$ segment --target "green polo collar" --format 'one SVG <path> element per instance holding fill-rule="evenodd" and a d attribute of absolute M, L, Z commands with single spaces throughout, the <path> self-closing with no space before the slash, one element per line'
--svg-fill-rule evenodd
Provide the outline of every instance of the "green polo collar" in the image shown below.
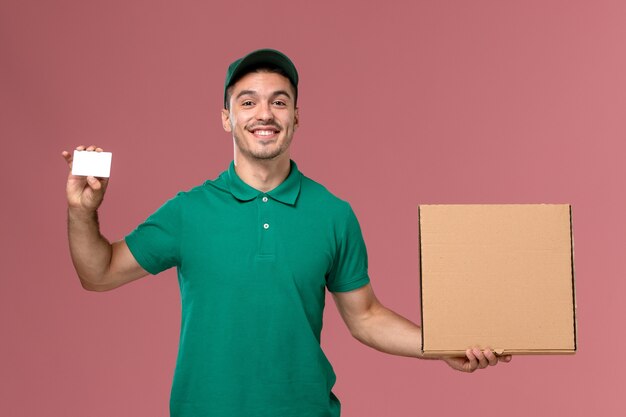
<path fill-rule="evenodd" d="M 265 194 L 278 201 L 290 205 L 295 205 L 297 199 L 300 191 L 302 173 L 299 171 L 295 162 L 291 159 L 290 164 L 290 172 L 287 178 L 278 186 Z M 235 171 L 234 161 L 231 161 L 228 171 L 228 175 L 224 176 L 229 190 L 234 197 L 241 201 L 249 201 L 254 199 L 263 193 L 242 181 Z"/>

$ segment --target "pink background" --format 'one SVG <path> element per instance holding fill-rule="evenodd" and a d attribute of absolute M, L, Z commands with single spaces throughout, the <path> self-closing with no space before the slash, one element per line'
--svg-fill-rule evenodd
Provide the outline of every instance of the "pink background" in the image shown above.
<path fill-rule="evenodd" d="M 96 144 L 113 152 L 113 175 L 101 214 L 102 232 L 113 241 L 121 238 L 169 197 L 223 171 L 232 157 L 232 146 L 219 121 L 224 73 L 228 63 L 255 47 L 280 48 L 295 60 L 301 75 L 301 123 L 292 152 L 303 172 L 351 202 L 359 218 L 369 250 L 373 286 L 383 303 L 418 323 L 417 203 L 573 203 L 578 310 L 579 352 L 574 356 L 519 356 L 511 364 L 469 375 L 454 372 L 438 361 L 421 361 L 381 354 L 351 339 L 329 296 L 322 343 L 339 376 L 335 391 L 343 402 L 343 417 L 434 415 L 526 416 L 531 415 L 622 416 L 626 368 L 621 350 L 626 344 L 623 330 L 625 281 L 624 246 L 624 138 L 626 131 L 626 3 L 622 1 L 331 1 L 212 2 L 208 1 L 0 1 L 0 109 L 2 225 L 0 416 L 166 416 L 178 341 L 180 307 L 175 270 L 105 293 L 89 293 L 81 289 L 70 262 L 65 233 L 65 164 L 59 153 L 80 144 Z"/>

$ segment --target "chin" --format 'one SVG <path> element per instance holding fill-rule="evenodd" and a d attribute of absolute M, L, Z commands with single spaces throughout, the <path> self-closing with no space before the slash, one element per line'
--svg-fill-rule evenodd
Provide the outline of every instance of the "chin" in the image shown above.
<path fill-rule="evenodd" d="M 270 153 L 252 153 L 251 156 L 256 159 L 261 160 L 272 160 L 278 158 L 281 154 L 282 156 L 283 152 L 274 152 Z"/>
<path fill-rule="evenodd" d="M 275 147 L 269 148 L 265 147 L 257 149 L 251 150 L 247 153 L 252 157 L 256 159 L 263 160 L 273 160 L 281 156 L 286 153 L 288 147 Z"/>
<path fill-rule="evenodd" d="M 239 153 L 252 160 L 267 161 L 275 160 L 286 153 L 289 148 L 289 144 L 282 143 L 282 147 L 279 143 L 274 143 L 263 146 L 255 143 L 248 143 L 239 140 L 235 136 L 235 143 Z"/>

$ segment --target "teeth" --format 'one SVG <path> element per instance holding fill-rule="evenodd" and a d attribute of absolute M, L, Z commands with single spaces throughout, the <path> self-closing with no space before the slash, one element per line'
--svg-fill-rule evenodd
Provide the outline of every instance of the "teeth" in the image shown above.
<path fill-rule="evenodd" d="M 257 130 L 254 132 L 256 135 L 263 136 L 269 136 L 275 133 L 274 131 L 270 130 Z"/>

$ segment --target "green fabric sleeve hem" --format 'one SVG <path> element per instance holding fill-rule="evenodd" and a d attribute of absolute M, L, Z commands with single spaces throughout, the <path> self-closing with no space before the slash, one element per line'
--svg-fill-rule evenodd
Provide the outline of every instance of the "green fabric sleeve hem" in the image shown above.
<path fill-rule="evenodd" d="M 132 234 L 125 237 L 125 241 L 131 253 L 135 259 L 141 267 L 152 275 L 156 275 L 159 271 L 156 270 L 153 266 L 149 264 L 148 260 L 142 255 L 140 250 L 136 247 Z"/>
<path fill-rule="evenodd" d="M 355 280 L 338 286 L 328 287 L 329 291 L 334 292 L 345 292 L 353 290 L 361 287 L 369 283 L 370 279 L 367 274 Z"/>

